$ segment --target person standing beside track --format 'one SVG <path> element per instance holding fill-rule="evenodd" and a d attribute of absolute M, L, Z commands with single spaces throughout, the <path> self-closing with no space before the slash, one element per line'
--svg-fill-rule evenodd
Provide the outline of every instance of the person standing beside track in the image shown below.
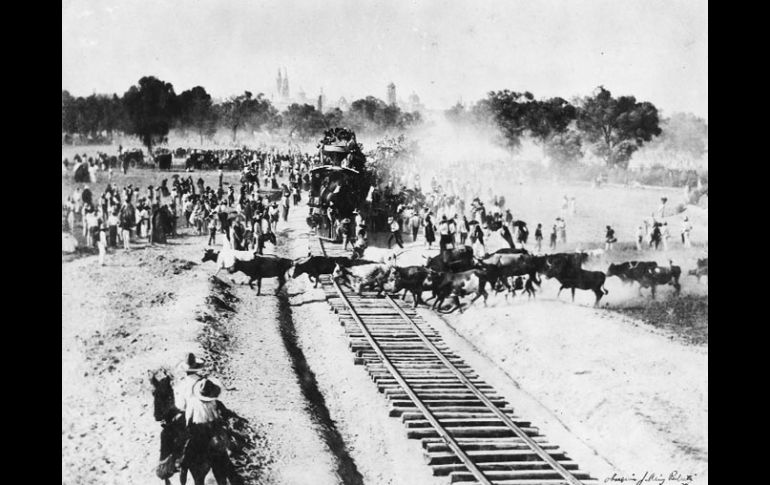
<path fill-rule="evenodd" d="M 409 225 L 411 229 L 412 235 L 412 240 L 414 243 L 417 239 L 418 232 L 420 227 L 420 217 L 418 211 L 414 210 L 409 220 Z"/>
<path fill-rule="evenodd" d="M 466 216 L 463 214 L 462 219 L 459 223 L 460 246 L 464 246 L 468 237 L 469 229 L 469 224 Z"/>
<path fill-rule="evenodd" d="M 401 237 L 400 231 L 400 227 L 398 221 L 394 217 L 390 216 L 388 219 L 390 230 L 390 235 L 388 239 L 388 249 L 390 249 L 394 238 L 397 245 L 403 249 L 403 243 Z"/>
<path fill-rule="evenodd" d="M 290 193 L 287 189 L 282 196 L 282 217 L 284 222 L 287 222 L 289 210 L 290 202 Z"/>
<path fill-rule="evenodd" d="M 447 248 L 447 245 L 452 243 L 450 230 L 449 223 L 447 219 L 446 215 L 442 215 L 441 220 L 438 226 L 440 239 L 439 240 L 440 252 L 444 252 Z"/>
<path fill-rule="evenodd" d="M 430 250 L 434 241 L 435 243 L 435 228 L 432 222 L 431 216 L 431 212 L 429 211 L 424 220 L 425 234 L 426 243 Z"/>
<path fill-rule="evenodd" d="M 539 223 L 538 224 L 535 231 L 536 251 L 538 254 L 542 253 L 542 242 L 543 240 L 542 225 L 543 224 Z"/>

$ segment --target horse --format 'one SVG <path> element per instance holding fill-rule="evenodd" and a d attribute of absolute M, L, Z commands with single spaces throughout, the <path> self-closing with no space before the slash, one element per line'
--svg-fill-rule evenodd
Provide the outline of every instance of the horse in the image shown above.
<path fill-rule="evenodd" d="M 227 450 L 218 436 L 206 437 L 206 442 L 194 442 L 186 425 L 184 413 L 176 407 L 172 383 L 173 378 L 164 368 L 154 372 L 149 372 L 149 380 L 153 387 L 154 409 L 154 419 L 162 423 L 160 461 L 156 469 L 157 476 L 163 480 L 166 485 L 170 485 L 170 479 L 177 470 L 177 463 L 181 461 L 179 468 L 181 485 L 186 485 L 188 469 L 191 474 L 195 485 L 205 485 L 205 479 L 209 471 L 213 472 L 217 485 L 227 485 L 229 478 L 230 484 L 239 484 L 243 482 L 236 473 L 228 455 Z M 193 456 L 183 456 L 185 452 Z"/>

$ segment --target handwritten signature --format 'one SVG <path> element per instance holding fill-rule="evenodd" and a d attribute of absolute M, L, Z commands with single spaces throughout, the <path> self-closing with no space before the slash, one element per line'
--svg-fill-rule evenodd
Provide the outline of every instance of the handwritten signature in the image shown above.
<path fill-rule="evenodd" d="M 635 485 L 645 485 L 652 484 L 663 485 L 667 484 L 676 485 L 690 485 L 694 479 L 695 474 L 684 474 L 675 470 L 667 474 L 661 474 L 645 471 L 641 478 L 637 477 L 635 473 L 628 476 L 623 476 L 616 473 L 604 480 L 604 483 L 629 483 Z"/>

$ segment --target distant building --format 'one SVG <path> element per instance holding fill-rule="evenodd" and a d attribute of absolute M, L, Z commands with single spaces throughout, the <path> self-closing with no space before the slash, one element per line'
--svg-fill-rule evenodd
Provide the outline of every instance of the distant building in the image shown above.
<path fill-rule="evenodd" d="M 386 98 L 387 100 L 387 104 L 393 106 L 397 105 L 396 88 L 395 84 L 392 81 L 387 87 L 387 94 Z"/>
<path fill-rule="evenodd" d="M 350 103 L 347 101 L 345 97 L 341 97 L 337 102 L 337 103 L 336 107 L 343 111 L 348 111 L 350 107 Z"/>
<path fill-rule="evenodd" d="M 290 81 L 286 67 L 278 69 L 278 73 L 276 78 L 275 93 L 270 95 L 270 100 L 274 107 L 280 111 L 284 110 L 292 104 L 306 104 L 310 101 L 311 103 L 315 100 L 309 100 L 301 86 L 295 97 L 291 97 L 290 86 Z"/>
<path fill-rule="evenodd" d="M 320 88 L 320 93 L 317 99 L 317 109 L 319 112 L 323 112 L 323 110 L 326 105 L 326 97 L 323 91 L 323 88 Z"/>
<path fill-rule="evenodd" d="M 281 91 L 281 98 L 285 100 L 289 99 L 290 95 L 289 86 L 289 80 L 286 68 L 284 68 L 284 73 Z"/>
<path fill-rule="evenodd" d="M 405 107 L 406 110 L 411 112 L 418 111 L 424 111 L 424 105 L 422 105 L 421 101 L 418 95 L 413 91 L 409 97 Z"/>

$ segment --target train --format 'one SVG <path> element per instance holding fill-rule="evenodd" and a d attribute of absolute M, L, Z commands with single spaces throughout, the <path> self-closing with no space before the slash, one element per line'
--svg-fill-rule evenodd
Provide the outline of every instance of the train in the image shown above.
<path fill-rule="evenodd" d="M 362 151 L 362 146 L 356 140 L 355 134 L 352 130 L 337 127 L 327 130 L 318 144 L 320 164 L 310 170 L 309 197 L 308 204 L 309 208 L 308 225 L 313 228 L 329 229 L 326 215 L 330 207 L 335 210 L 337 219 L 354 218 L 354 210 L 363 208 L 372 189 L 372 174 L 366 170 L 366 157 Z"/>

